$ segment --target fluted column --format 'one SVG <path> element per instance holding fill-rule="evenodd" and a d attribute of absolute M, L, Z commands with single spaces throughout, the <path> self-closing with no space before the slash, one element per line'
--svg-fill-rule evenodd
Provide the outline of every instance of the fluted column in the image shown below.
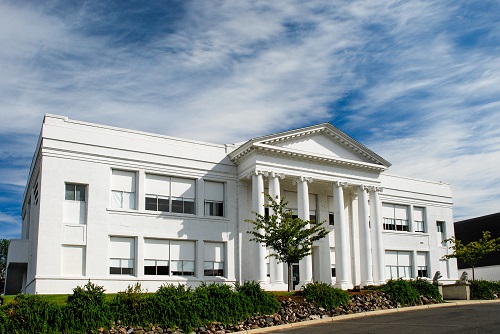
<path fill-rule="evenodd" d="M 372 233 L 372 241 L 373 269 L 374 283 L 378 285 L 385 283 L 385 250 L 383 245 L 382 236 L 383 225 L 382 206 L 379 194 L 383 188 L 373 187 L 370 190 L 371 225 Z"/>
<path fill-rule="evenodd" d="M 263 176 L 262 172 L 256 170 L 252 175 L 252 201 L 253 211 L 261 215 L 265 215 L 264 204 L 264 187 Z M 260 283 L 267 283 L 266 253 L 265 245 L 259 243 L 255 243 L 254 253 L 255 269 L 255 276 L 256 280 Z M 264 230 L 262 229 L 258 232 L 264 234 Z"/>
<path fill-rule="evenodd" d="M 336 287 L 344 289 L 352 288 L 352 284 L 349 281 L 349 246 L 348 223 L 345 217 L 343 188 L 347 187 L 347 183 L 343 182 L 334 182 L 333 187 L 334 213 L 334 218 L 335 224 L 334 228 L 335 246 Z"/>
<path fill-rule="evenodd" d="M 373 285 L 372 262 L 372 254 L 371 239 L 369 221 L 370 209 L 369 209 L 367 189 L 364 185 L 358 186 L 358 213 L 359 225 L 360 245 L 360 249 L 361 283 L 362 286 Z"/>
<path fill-rule="evenodd" d="M 282 262 L 278 262 L 275 257 L 270 257 L 270 268 L 271 284 L 284 284 L 283 271 L 284 270 Z M 276 172 L 271 172 L 269 176 L 269 194 L 276 202 L 280 203 L 280 186 L 279 179 L 284 179 L 284 174 L 274 173 Z M 275 214 L 270 207 L 270 215 Z"/>
<path fill-rule="evenodd" d="M 309 206 L 308 183 L 312 182 L 312 178 L 307 178 L 302 176 L 297 179 L 298 213 L 298 217 L 303 220 L 309 220 L 310 213 Z M 299 263 L 300 281 L 300 285 L 302 286 L 308 283 L 312 282 L 313 271 L 312 270 L 312 256 L 310 255 L 302 259 Z M 310 228 L 310 224 L 306 224 L 306 228 Z"/>

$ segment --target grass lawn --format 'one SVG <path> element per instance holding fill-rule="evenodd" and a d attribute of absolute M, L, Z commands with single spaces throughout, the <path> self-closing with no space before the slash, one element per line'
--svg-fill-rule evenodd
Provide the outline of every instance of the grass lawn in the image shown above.
<path fill-rule="evenodd" d="M 65 304 L 67 300 L 68 296 L 67 294 L 46 294 L 48 295 L 43 295 L 49 302 L 61 305 Z M 13 301 L 16 296 L 17 295 L 5 295 L 3 296 L 4 304 L 5 305 Z M 106 294 L 105 296 L 107 302 L 111 302 L 112 301 L 116 294 Z"/>

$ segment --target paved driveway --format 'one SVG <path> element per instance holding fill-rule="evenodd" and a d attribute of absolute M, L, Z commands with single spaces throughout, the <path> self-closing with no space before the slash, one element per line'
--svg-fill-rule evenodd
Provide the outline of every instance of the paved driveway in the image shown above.
<path fill-rule="evenodd" d="M 474 333 L 500 333 L 500 303 L 489 303 L 485 304 L 465 304 L 456 306 L 421 309 L 403 312 L 391 313 L 382 313 L 378 315 L 361 317 L 330 322 L 326 322 L 293 328 L 287 328 L 265 332 L 269 333 L 281 333 L 285 334 L 302 333 L 320 334 L 339 333 L 364 333 L 403 334 L 407 333 L 430 334 L 451 333 L 455 334 Z"/>

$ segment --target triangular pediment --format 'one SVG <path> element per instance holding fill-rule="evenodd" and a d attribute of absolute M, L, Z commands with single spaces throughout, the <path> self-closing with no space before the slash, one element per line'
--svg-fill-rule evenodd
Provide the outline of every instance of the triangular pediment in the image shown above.
<path fill-rule="evenodd" d="M 230 153 L 230 158 L 235 162 L 239 161 L 252 151 L 256 150 L 265 151 L 269 153 L 281 155 L 286 155 L 302 159 L 321 161 L 329 163 L 347 164 L 363 168 L 378 169 L 384 170 L 391 165 L 390 163 L 370 150 L 329 123 L 325 123 L 314 126 L 289 131 L 272 135 L 255 138 L 245 143 Z"/>

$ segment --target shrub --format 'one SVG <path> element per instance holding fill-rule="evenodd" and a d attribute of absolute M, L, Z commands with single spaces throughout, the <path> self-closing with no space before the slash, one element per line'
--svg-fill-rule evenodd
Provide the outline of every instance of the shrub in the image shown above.
<path fill-rule="evenodd" d="M 193 293 L 192 289 L 183 285 L 163 284 L 151 297 L 151 307 L 154 312 L 150 321 L 154 324 L 165 326 L 172 328 L 178 327 L 186 330 L 190 330 L 194 327 L 200 324 L 199 317 L 193 310 L 192 305 Z"/>
<path fill-rule="evenodd" d="M 147 292 L 142 290 L 140 282 L 132 286 L 129 285 L 126 290 L 116 294 L 110 306 L 114 321 L 120 320 L 123 323 L 132 326 L 146 326 L 151 322 L 152 314 L 155 310 L 150 306 L 152 297 Z"/>
<path fill-rule="evenodd" d="M 38 295 L 34 295 L 18 294 L 12 302 L 2 307 L 2 333 L 58 333 L 62 323 L 62 314 L 61 309 L 58 305 L 48 302 L 44 296 Z"/>
<path fill-rule="evenodd" d="M 499 286 L 500 286 L 499 282 L 491 282 L 483 280 L 470 280 L 470 289 L 471 299 L 481 300 L 485 300 L 494 299 L 493 291 L 498 291 Z"/>
<path fill-rule="evenodd" d="M 220 322 L 224 324 L 236 323 L 244 318 L 247 314 L 246 303 L 245 296 L 232 290 L 231 286 L 223 284 L 212 283 L 211 285 L 203 284 L 194 290 L 193 305 L 199 316 L 202 323 Z"/>
<path fill-rule="evenodd" d="M 235 284 L 235 289 L 238 293 L 242 294 L 245 298 L 245 302 L 247 307 L 247 312 L 251 315 L 259 314 L 264 315 L 268 315 L 273 314 L 279 310 L 281 305 L 275 296 L 265 291 L 261 288 L 260 284 L 254 281 L 246 281 L 242 284 Z"/>
<path fill-rule="evenodd" d="M 390 299 L 404 306 L 415 305 L 420 303 L 420 293 L 413 287 L 409 281 L 400 278 L 396 280 L 391 279 L 384 285 L 379 289 L 388 295 Z"/>
<path fill-rule="evenodd" d="M 303 294 L 306 299 L 316 303 L 318 305 L 326 309 L 332 309 L 342 305 L 346 305 L 350 302 L 350 298 L 348 294 L 342 290 L 334 287 L 331 284 L 315 282 L 307 284 L 303 289 Z"/>
<path fill-rule="evenodd" d="M 418 278 L 414 280 L 410 280 L 409 283 L 421 296 L 424 296 L 428 298 L 432 298 L 438 301 L 443 302 L 442 297 L 437 286 L 427 281 L 420 278 Z"/>
<path fill-rule="evenodd" d="M 110 313 L 109 306 L 105 299 L 104 288 L 91 283 L 90 281 L 82 287 L 77 287 L 73 289 L 73 294 L 69 295 L 67 301 L 65 309 L 64 309 L 66 318 L 65 321 L 67 329 L 77 332 L 88 332 L 103 327 L 108 327 L 110 324 Z"/>

